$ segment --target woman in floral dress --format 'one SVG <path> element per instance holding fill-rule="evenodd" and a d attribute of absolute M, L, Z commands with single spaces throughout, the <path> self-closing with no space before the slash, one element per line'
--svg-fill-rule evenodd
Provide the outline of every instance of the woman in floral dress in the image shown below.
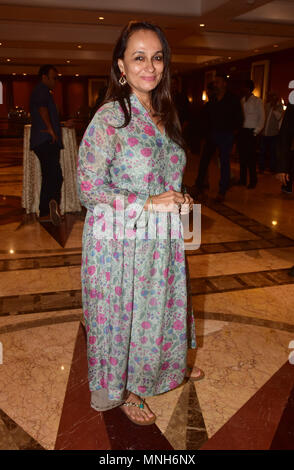
<path fill-rule="evenodd" d="M 182 203 L 188 211 L 192 209 L 193 199 L 186 193 L 182 193 L 182 178 L 186 162 L 180 128 L 169 90 L 169 72 L 170 50 L 162 29 L 148 23 L 130 22 L 123 30 L 114 50 L 110 82 L 104 105 L 96 112 L 83 137 L 79 150 L 78 173 L 78 186 L 81 203 L 88 209 L 83 232 L 82 279 L 83 310 L 87 335 L 88 374 L 93 408 L 103 410 L 119 406 L 133 422 L 143 425 L 154 423 L 156 417 L 142 397 L 157 395 L 177 387 L 185 377 L 187 347 L 196 347 L 193 311 L 188 312 L 184 243 L 179 211 Z"/>

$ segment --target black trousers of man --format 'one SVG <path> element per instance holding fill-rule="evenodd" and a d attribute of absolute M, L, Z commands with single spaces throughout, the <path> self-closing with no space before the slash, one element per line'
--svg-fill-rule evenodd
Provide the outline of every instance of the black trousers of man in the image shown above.
<path fill-rule="evenodd" d="M 35 148 L 34 151 L 40 161 L 42 177 L 42 182 L 40 198 L 40 217 L 50 215 L 49 204 L 50 200 L 53 199 L 60 205 L 61 193 L 61 188 L 63 180 L 62 172 L 60 164 L 60 148 L 58 144 L 46 142 Z"/>
<path fill-rule="evenodd" d="M 254 129 L 246 128 L 241 128 L 238 138 L 238 150 L 240 162 L 240 183 L 246 186 L 247 182 L 247 170 L 249 170 L 249 186 L 255 187 L 257 183 L 256 160 L 256 137 L 253 133 Z"/>

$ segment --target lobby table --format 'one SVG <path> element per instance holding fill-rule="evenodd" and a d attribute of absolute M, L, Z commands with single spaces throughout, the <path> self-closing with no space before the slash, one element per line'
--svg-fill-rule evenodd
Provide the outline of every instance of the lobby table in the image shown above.
<path fill-rule="evenodd" d="M 78 148 L 77 145 L 75 130 L 66 127 L 62 127 L 62 138 L 64 147 L 61 151 L 60 156 L 60 161 L 63 177 L 63 182 L 61 192 L 60 213 L 64 214 L 68 212 L 81 212 L 81 206 L 77 193 L 76 182 L 76 169 Z M 30 139 L 31 125 L 29 124 L 24 126 L 24 140 L 23 163 L 23 177 L 22 200 L 22 207 L 26 209 L 26 214 L 34 213 L 39 214 L 39 207 L 41 184 L 41 170 L 38 158 L 30 148 Z"/>

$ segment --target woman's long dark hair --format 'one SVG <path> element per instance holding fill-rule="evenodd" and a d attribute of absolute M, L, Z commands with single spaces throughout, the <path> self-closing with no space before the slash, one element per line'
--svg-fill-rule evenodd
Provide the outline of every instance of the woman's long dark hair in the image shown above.
<path fill-rule="evenodd" d="M 128 84 L 121 86 L 118 81 L 121 75 L 118 65 L 118 59 L 123 59 L 129 38 L 134 32 L 142 30 L 149 30 L 156 33 L 161 43 L 163 52 L 163 60 L 164 66 L 162 78 L 160 82 L 157 86 L 151 93 L 151 103 L 156 115 L 160 117 L 160 122 L 163 124 L 167 134 L 172 140 L 183 148 L 185 148 L 185 144 L 181 132 L 181 128 L 175 107 L 172 100 L 170 90 L 170 58 L 171 54 L 169 45 L 165 36 L 161 28 L 148 22 L 130 21 L 123 29 L 113 51 L 112 63 L 109 84 L 104 103 L 112 101 L 118 101 L 124 113 L 125 121 L 121 127 L 126 127 L 129 123 L 131 119 L 131 106 L 130 99 L 131 89 Z"/>

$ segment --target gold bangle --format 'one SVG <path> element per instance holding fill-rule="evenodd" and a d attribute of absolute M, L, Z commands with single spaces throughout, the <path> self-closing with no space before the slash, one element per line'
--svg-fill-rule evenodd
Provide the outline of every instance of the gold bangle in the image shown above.
<path fill-rule="evenodd" d="M 150 211 L 150 196 L 148 196 L 147 203 L 148 201 L 147 206 L 147 211 Z"/>
<path fill-rule="evenodd" d="M 153 197 L 149 196 L 151 208 L 151 211 L 153 211 L 153 207 L 152 198 Z"/>

